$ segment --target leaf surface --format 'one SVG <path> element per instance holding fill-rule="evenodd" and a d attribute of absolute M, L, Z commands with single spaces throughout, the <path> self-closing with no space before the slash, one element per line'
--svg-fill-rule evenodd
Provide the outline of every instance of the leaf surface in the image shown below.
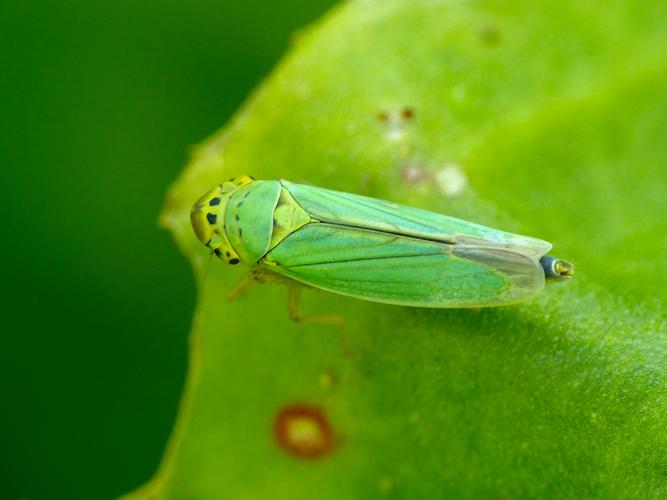
<path fill-rule="evenodd" d="M 248 100 L 228 126 L 198 147 L 186 169 L 170 189 L 162 220 L 193 265 L 201 289 L 192 332 L 190 374 L 179 421 L 158 475 L 131 498 L 335 499 L 350 498 L 643 498 L 667 495 L 667 265 L 667 61 L 666 2 L 515 1 L 359 0 L 343 4 L 299 35 L 285 59 Z M 311 290 L 303 291 L 303 312 L 345 316 L 350 356 L 344 355 L 336 326 L 292 323 L 287 316 L 287 288 L 271 283 L 257 286 L 230 305 L 224 295 L 243 277 L 243 270 L 210 260 L 189 226 L 188 211 L 198 197 L 220 181 L 244 173 L 267 179 L 286 179 L 403 203 L 553 242 L 553 254 L 575 262 L 578 275 L 567 285 L 549 287 L 537 298 L 517 306 L 480 310 L 430 310 L 375 304 Z M 274 430 L 278 413 L 294 407 L 320 412 L 304 418 L 317 428 L 320 416 L 331 426 L 332 444 L 319 458 L 304 458 L 279 443 Z"/>

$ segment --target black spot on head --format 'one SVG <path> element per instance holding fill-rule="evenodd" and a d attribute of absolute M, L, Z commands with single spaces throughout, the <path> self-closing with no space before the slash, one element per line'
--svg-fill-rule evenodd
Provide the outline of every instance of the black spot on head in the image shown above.
<path fill-rule="evenodd" d="M 206 216 L 206 217 L 210 225 L 216 224 L 217 220 L 217 216 L 216 214 L 208 213 Z"/>
<path fill-rule="evenodd" d="M 241 201 L 237 204 L 237 208 L 239 208 L 243 205 L 243 201 Z"/>
<path fill-rule="evenodd" d="M 234 258 L 229 260 L 229 264 L 234 265 L 238 264 L 239 263 L 239 259 L 238 258 Z"/>
<path fill-rule="evenodd" d="M 209 206 L 216 206 L 220 204 L 222 198 L 216 197 L 209 201 Z"/>
<path fill-rule="evenodd" d="M 243 196 L 243 199 L 247 198 L 249 196 L 250 192 L 251 191 L 247 191 Z"/>
<path fill-rule="evenodd" d="M 219 248 L 216 248 L 214 251 L 214 252 L 217 257 L 221 257 L 221 252 Z"/>
<path fill-rule="evenodd" d="M 238 233 L 239 238 L 242 238 L 242 228 L 239 228 Z"/>
<path fill-rule="evenodd" d="M 235 214 L 235 221 L 239 221 L 240 219 L 238 214 Z"/>
<path fill-rule="evenodd" d="M 231 255 L 232 254 L 228 251 L 226 251 L 225 254 L 226 257 L 230 257 Z"/>

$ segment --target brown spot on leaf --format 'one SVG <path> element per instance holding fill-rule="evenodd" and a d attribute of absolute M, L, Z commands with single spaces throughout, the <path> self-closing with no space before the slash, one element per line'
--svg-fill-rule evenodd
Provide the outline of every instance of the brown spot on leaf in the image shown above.
<path fill-rule="evenodd" d="M 408 121 L 413 119 L 415 115 L 414 109 L 406 106 L 401 111 L 401 116 L 403 119 Z"/>
<path fill-rule="evenodd" d="M 334 432 L 322 410 L 318 407 L 301 404 L 294 404 L 282 408 L 277 415 L 274 424 L 275 437 L 281 447 L 290 454 L 303 459 L 316 459 L 326 455 L 334 448 Z"/>
<path fill-rule="evenodd" d="M 500 41 L 501 35 L 499 29 L 495 26 L 490 24 L 483 26 L 480 30 L 479 35 L 482 42 L 489 46 L 493 46 L 497 45 Z"/>
<path fill-rule="evenodd" d="M 387 123 L 388 122 L 390 117 L 388 112 L 387 112 L 383 110 L 379 112 L 378 111 L 377 118 L 378 120 L 383 123 Z"/>

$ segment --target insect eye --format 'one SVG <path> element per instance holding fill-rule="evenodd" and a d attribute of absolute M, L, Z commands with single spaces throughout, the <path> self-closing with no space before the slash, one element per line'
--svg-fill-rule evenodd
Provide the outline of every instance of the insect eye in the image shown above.
<path fill-rule="evenodd" d="M 233 258 L 228 261 L 230 265 L 235 265 L 239 263 L 239 259 L 237 258 Z"/>

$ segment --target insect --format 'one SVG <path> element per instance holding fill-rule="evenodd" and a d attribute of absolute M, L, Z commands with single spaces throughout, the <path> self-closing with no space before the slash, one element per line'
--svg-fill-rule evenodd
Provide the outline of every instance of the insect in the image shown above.
<path fill-rule="evenodd" d="M 416 307 L 451 308 L 503 306 L 526 300 L 541 292 L 546 283 L 567 280 L 574 274 L 574 266 L 570 262 L 546 255 L 553 246 L 546 241 L 501 231 L 455 218 L 377 199 L 280 180 L 256 180 L 248 176 L 240 176 L 215 187 L 196 202 L 191 210 L 191 223 L 198 238 L 220 259 L 230 264 L 244 264 L 253 268 L 271 272 L 316 288 L 365 300 Z"/>

